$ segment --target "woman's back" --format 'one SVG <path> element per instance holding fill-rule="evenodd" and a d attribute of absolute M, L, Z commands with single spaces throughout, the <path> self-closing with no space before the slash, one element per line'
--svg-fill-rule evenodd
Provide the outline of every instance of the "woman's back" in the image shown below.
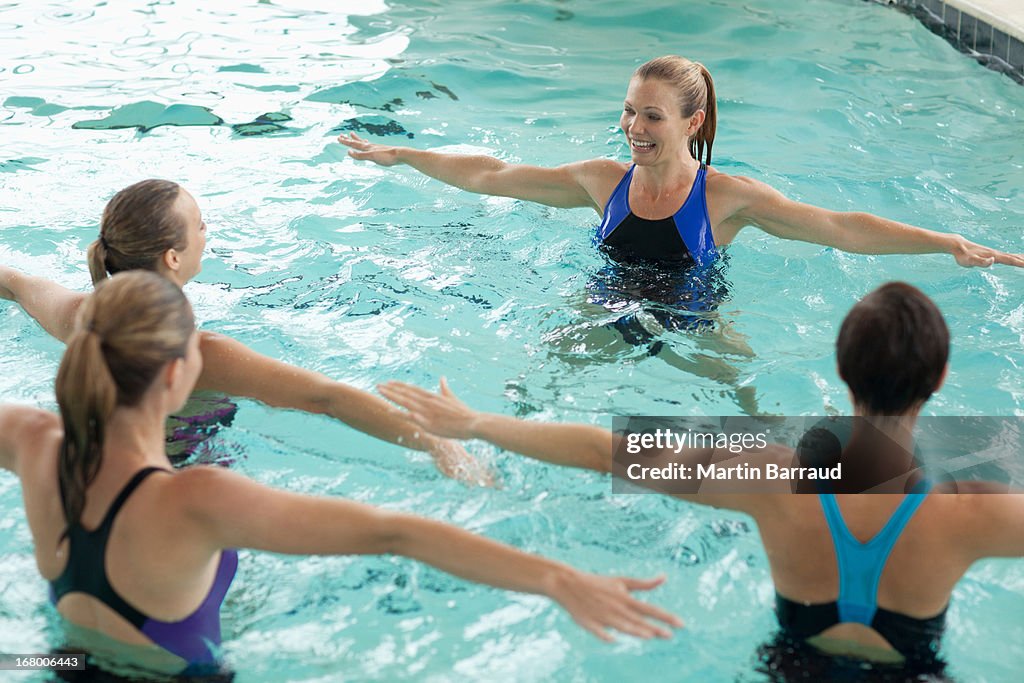
<path fill-rule="evenodd" d="M 893 631 L 892 641 L 907 624 L 927 638 L 920 624 L 943 614 L 955 584 L 979 556 L 980 545 L 967 540 L 976 534 L 974 514 L 963 514 L 970 499 L 987 497 L 935 493 L 906 495 L 880 494 L 835 495 L 839 519 L 833 518 L 831 529 L 824 510 L 827 504 L 824 494 L 765 496 L 766 503 L 756 516 L 781 604 L 795 603 L 789 615 L 780 614 L 780 621 L 791 620 L 826 627 L 813 634 L 876 646 L 899 645 L 903 643 L 887 643 L 876 629 L 885 625 L 883 619 L 876 619 L 874 628 L 836 618 L 832 624 L 818 616 L 813 621 L 798 612 L 837 602 L 841 596 L 840 569 L 836 546 L 849 532 L 846 542 L 854 551 L 864 549 L 870 558 L 862 569 L 881 570 L 877 578 L 877 590 L 871 595 L 872 578 L 868 575 L 861 592 L 874 599 L 879 615 L 896 614 L 887 621 L 899 621 L 901 626 Z M 844 550 L 844 598 L 857 593 L 859 567 L 850 550 Z M 901 517 L 906 525 L 894 535 L 891 551 L 885 554 L 883 530 L 896 517 L 889 531 L 896 531 Z M 841 603 L 835 615 L 843 612 Z"/>
<path fill-rule="evenodd" d="M 213 653 L 196 645 L 198 636 L 214 642 L 219 640 L 218 606 L 234 572 L 234 556 L 197 543 L 198 534 L 190 533 L 190 521 L 182 510 L 179 477 L 159 468 L 145 468 L 140 457 L 119 457 L 109 453 L 87 492 L 79 523 L 66 525 L 57 470 L 58 450 L 63 433 L 55 416 L 38 442 L 38 456 L 26 465 L 22 474 L 24 497 L 35 545 L 37 564 L 43 577 L 49 581 L 58 610 L 73 624 L 133 645 L 156 644 L 191 662 L 215 658 Z M 191 627 L 199 616 L 204 622 L 203 628 L 173 629 L 161 625 L 190 620 Z"/>

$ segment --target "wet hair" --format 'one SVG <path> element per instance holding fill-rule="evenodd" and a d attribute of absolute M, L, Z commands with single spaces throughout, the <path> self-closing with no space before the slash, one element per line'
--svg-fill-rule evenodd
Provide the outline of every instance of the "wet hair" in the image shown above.
<path fill-rule="evenodd" d="M 949 357 L 949 331 L 939 309 L 923 292 L 906 283 L 892 281 L 871 292 L 854 306 L 843 321 L 837 341 L 837 358 L 840 376 L 850 389 L 856 404 L 872 415 L 897 416 L 926 401 L 938 387 Z"/>
<path fill-rule="evenodd" d="M 195 329 L 192 310 L 182 291 L 169 280 L 154 273 L 135 271 L 117 275 L 98 284 L 95 292 L 84 301 L 78 315 L 76 328 L 69 340 L 56 379 L 56 394 L 64 431 L 59 453 L 58 472 L 65 517 L 69 527 L 78 523 L 85 503 L 85 491 L 95 478 L 101 466 L 106 424 L 117 406 L 136 406 L 167 362 L 185 357 L 188 342 Z"/>
<path fill-rule="evenodd" d="M 94 284 L 116 273 L 136 269 L 156 271 L 163 255 L 169 249 L 183 250 L 187 245 L 187 231 L 184 219 L 173 207 L 182 189 L 178 184 L 167 180 L 149 179 L 134 184 L 118 192 L 107 204 L 103 213 L 99 238 L 88 247 L 88 260 L 90 272 Z"/>
<path fill-rule="evenodd" d="M 701 127 L 689 140 L 689 149 L 692 156 L 699 161 L 705 155 L 704 164 L 711 165 L 712 149 L 717 126 L 717 108 L 713 80 L 709 72 L 702 64 L 674 55 L 669 55 L 653 59 L 638 67 L 632 77 L 639 80 L 656 79 L 664 81 L 674 87 L 677 93 L 683 118 L 688 120 L 699 110 L 705 111 L 705 119 Z"/>

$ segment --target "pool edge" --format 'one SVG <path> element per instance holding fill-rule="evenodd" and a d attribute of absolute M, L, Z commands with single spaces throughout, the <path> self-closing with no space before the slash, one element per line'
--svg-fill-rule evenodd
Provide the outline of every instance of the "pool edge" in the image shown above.
<path fill-rule="evenodd" d="M 1009 8 L 1004 0 L 875 0 L 895 7 L 915 17 L 934 33 L 943 37 L 952 45 L 985 66 L 1006 75 L 1017 83 L 1024 85 L 1024 9 Z"/>

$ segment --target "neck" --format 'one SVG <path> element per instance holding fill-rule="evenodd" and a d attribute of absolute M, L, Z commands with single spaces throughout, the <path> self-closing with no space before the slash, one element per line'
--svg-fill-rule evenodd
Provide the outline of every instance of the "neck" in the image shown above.
<path fill-rule="evenodd" d="M 882 416 L 869 414 L 856 407 L 854 413 L 855 418 L 854 423 L 853 435 L 857 437 L 858 431 L 862 433 L 869 425 L 874 433 L 884 435 L 894 442 L 902 446 L 913 446 L 913 431 L 919 415 L 920 407 L 910 409 L 908 412 L 899 415 L 889 416 Z"/>
<path fill-rule="evenodd" d="M 162 273 L 165 277 L 175 284 L 179 289 L 183 289 L 184 286 L 187 282 L 187 280 L 183 279 L 179 272 L 168 269 L 166 272 Z"/>
<path fill-rule="evenodd" d="M 115 462 L 130 466 L 134 469 L 144 466 L 171 467 L 166 454 L 165 422 L 167 416 L 165 411 L 151 401 L 144 402 L 136 406 L 117 408 L 106 424 L 104 450 L 106 462 Z"/>
<path fill-rule="evenodd" d="M 864 478 L 866 488 L 869 483 L 876 485 L 907 474 L 916 466 L 913 431 L 918 417 L 919 407 L 898 416 L 880 416 L 867 414 L 859 409 L 855 410 L 852 432 L 843 457 L 851 456 L 851 461 L 856 463 L 858 479 Z"/>
<path fill-rule="evenodd" d="M 637 166 L 633 177 L 639 181 L 640 189 L 656 198 L 661 195 L 668 193 L 676 196 L 680 189 L 692 185 L 693 179 L 700 167 L 700 163 L 687 154 L 684 156 L 671 159 L 653 165 Z"/>

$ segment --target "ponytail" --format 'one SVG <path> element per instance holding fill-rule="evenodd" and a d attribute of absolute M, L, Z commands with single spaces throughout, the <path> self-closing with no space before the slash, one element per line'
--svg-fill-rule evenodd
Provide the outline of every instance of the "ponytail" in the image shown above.
<path fill-rule="evenodd" d="M 58 461 L 58 476 L 67 526 L 61 539 L 66 537 L 70 528 L 80 523 L 86 491 L 101 469 L 107 424 L 117 407 L 138 405 L 160 372 L 169 362 L 186 356 L 189 340 L 196 330 L 190 305 L 179 288 L 166 278 L 150 272 L 133 271 L 101 279 L 94 293 L 86 299 L 79 311 L 76 327 L 69 341 L 57 374 L 55 390 L 64 430 Z M 99 240 L 90 247 L 90 263 L 99 257 L 106 246 Z"/>
<path fill-rule="evenodd" d="M 699 68 L 705 88 L 705 118 L 702 125 L 691 139 L 689 143 L 691 155 L 700 162 L 702 154 L 705 158 L 704 163 L 710 166 L 712 157 L 712 148 L 717 127 L 717 106 L 713 80 L 708 70 L 701 63 L 695 63 Z"/>
<path fill-rule="evenodd" d="M 117 403 L 117 388 L 104 356 L 101 340 L 89 320 L 87 328 L 79 328 L 70 339 L 57 376 L 56 393 L 65 435 L 59 453 L 58 472 L 65 517 L 69 526 L 79 523 L 85 500 L 85 492 L 101 467 L 105 427 Z"/>
<path fill-rule="evenodd" d="M 91 278 L 94 285 L 107 278 L 107 250 L 105 245 L 105 241 L 102 235 L 88 247 L 87 254 L 88 264 Z"/>

